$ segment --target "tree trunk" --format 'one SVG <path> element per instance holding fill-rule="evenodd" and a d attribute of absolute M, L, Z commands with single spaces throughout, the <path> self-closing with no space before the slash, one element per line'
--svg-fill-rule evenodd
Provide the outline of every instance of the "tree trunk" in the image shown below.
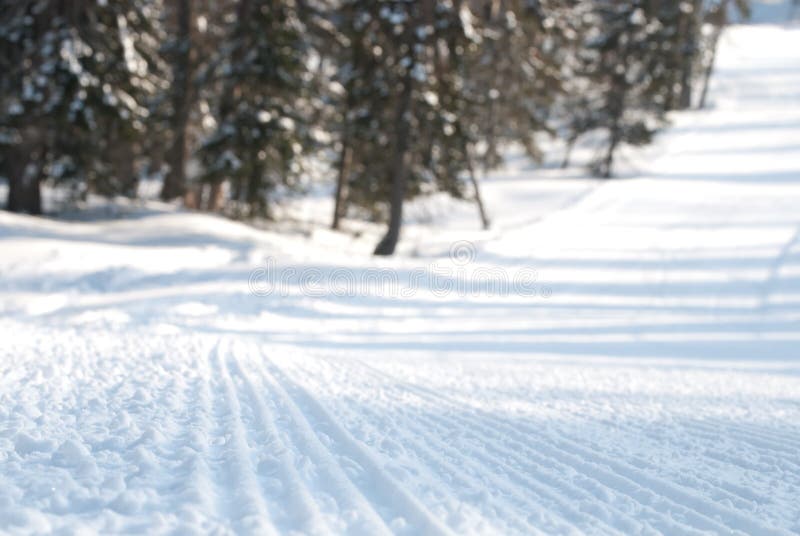
<path fill-rule="evenodd" d="M 347 134 L 342 138 L 342 146 L 336 187 L 334 211 L 331 229 L 338 230 L 340 226 L 340 221 L 346 212 L 346 200 L 348 192 L 348 182 L 351 164 L 352 154 L 352 149 Z"/>
<path fill-rule="evenodd" d="M 8 189 L 7 210 L 12 212 L 25 213 L 33 215 L 42 215 L 42 210 L 40 184 L 41 180 L 41 169 L 33 163 L 37 158 L 36 153 L 26 150 L 25 146 L 14 146 L 15 150 L 9 151 L 11 157 L 8 163 L 9 172 L 8 177 Z"/>
<path fill-rule="evenodd" d="M 139 179 L 135 164 L 135 157 L 136 151 L 131 140 L 120 133 L 119 126 L 116 120 L 112 123 L 111 131 L 108 135 L 112 140 L 108 148 L 108 157 L 111 163 L 111 167 L 114 180 L 110 181 L 107 179 L 103 181 L 104 186 L 99 185 L 93 189 L 102 195 L 122 195 L 132 198 L 136 198 L 138 193 Z"/>
<path fill-rule="evenodd" d="M 42 209 L 41 204 L 40 181 L 36 176 L 32 178 L 12 178 L 9 182 L 9 190 L 7 208 L 10 212 L 27 213 L 33 215 L 42 215 Z"/>
<path fill-rule="evenodd" d="M 166 161 L 170 167 L 162 188 L 161 195 L 162 200 L 171 200 L 184 195 L 186 188 L 186 163 L 188 155 L 188 141 L 187 132 L 192 100 L 191 82 L 192 64 L 192 0 L 177 0 L 177 33 L 179 45 L 175 58 L 175 73 L 172 91 L 172 111 L 171 126 L 173 133 L 173 142 L 166 156 Z"/>
<path fill-rule="evenodd" d="M 486 147 L 482 160 L 484 177 L 488 174 L 490 170 L 496 167 L 500 164 L 498 149 L 498 105 L 499 93 L 492 87 L 488 96 L 485 139 Z M 486 23 L 492 25 L 497 24 L 501 16 L 502 0 L 490 0 L 485 6 L 487 19 Z M 494 79 L 499 79 L 499 74 L 497 67 L 500 61 L 497 57 L 496 39 L 486 39 L 487 54 L 490 59 L 492 68 L 490 75 Z M 507 50 L 509 45 L 507 41 L 507 34 L 502 34 L 501 50 Z"/>
<path fill-rule="evenodd" d="M 719 40 L 722 30 L 721 28 L 716 29 L 712 39 L 711 52 L 711 56 L 704 72 L 703 82 L 701 94 L 698 106 L 701 109 L 705 107 L 711 78 L 713 72 Z"/>
<path fill-rule="evenodd" d="M 669 112 L 680 107 L 680 102 L 683 90 L 683 74 L 685 47 L 685 41 L 687 34 L 687 17 L 685 13 L 679 11 L 675 29 L 675 42 L 673 42 L 672 51 L 663 53 L 669 56 L 674 65 L 667 71 L 668 85 L 664 103 L 664 111 Z M 677 107 L 676 100 L 678 101 Z"/>
<path fill-rule="evenodd" d="M 614 155 L 619 142 L 619 136 L 616 129 L 612 129 L 610 136 L 610 140 L 606 155 L 602 164 L 600 171 L 600 176 L 606 179 L 610 178 L 612 174 Z"/>
<path fill-rule="evenodd" d="M 483 173 L 487 175 L 490 170 L 496 167 L 499 159 L 498 156 L 496 133 L 495 104 L 494 99 L 490 99 L 488 106 L 488 111 L 486 139 L 486 149 L 483 160 Z"/>
<path fill-rule="evenodd" d="M 685 43 L 682 57 L 681 72 L 681 78 L 679 102 L 680 109 L 687 109 L 691 108 L 693 91 L 693 74 L 697 51 L 696 33 L 697 29 L 697 23 L 703 3 L 699 0 L 694 0 L 692 4 L 692 12 L 685 17 Z"/>
<path fill-rule="evenodd" d="M 263 195 L 261 185 L 263 178 L 263 171 L 261 166 L 253 165 L 247 178 L 247 183 L 245 187 L 245 200 L 248 217 L 253 218 L 257 216 L 263 216 L 266 205 Z M 250 155 L 251 161 L 255 160 L 255 155 Z"/>
<path fill-rule="evenodd" d="M 684 58 L 681 75 L 681 89 L 679 99 L 679 108 L 683 110 L 691 108 L 692 96 L 692 74 L 694 54 L 689 57 Z"/>
<path fill-rule="evenodd" d="M 215 181 L 210 184 L 209 194 L 207 202 L 207 210 L 214 212 L 218 212 L 222 209 L 224 200 L 223 195 L 222 181 Z"/>
<path fill-rule="evenodd" d="M 199 184 L 186 188 L 183 197 L 183 204 L 185 208 L 193 210 L 200 210 L 203 205 L 203 184 Z"/>
<path fill-rule="evenodd" d="M 374 250 L 375 255 L 389 256 L 393 254 L 400 236 L 402 221 L 402 213 L 407 183 L 408 148 L 410 131 L 409 116 L 411 109 L 412 85 L 411 66 L 409 66 L 405 75 L 395 118 L 395 125 L 397 125 L 395 144 L 392 157 L 391 176 L 391 183 L 390 216 L 389 225 L 386 233 Z"/>
<path fill-rule="evenodd" d="M 568 139 L 566 144 L 564 157 L 561 164 L 561 169 L 565 169 L 568 168 L 570 163 L 572 152 L 577 141 L 578 135 L 571 135 Z"/>
<path fill-rule="evenodd" d="M 611 95 L 612 99 L 609 107 L 612 112 L 613 119 L 609 129 L 609 142 L 606 155 L 601 164 L 599 171 L 601 177 L 607 179 L 612 176 L 613 164 L 616 149 L 621 141 L 622 135 L 620 123 L 624 112 L 626 90 L 623 83 L 616 84 L 617 90 Z"/>
<path fill-rule="evenodd" d="M 482 224 L 482 227 L 485 231 L 489 229 L 491 223 L 484 206 L 481 195 L 478 181 L 475 173 L 471 154 L 468 147 L 465 146 L 464 149 L 468 170 L 470 181 L 474 190 L 475 201 L 478 208 Z"/>

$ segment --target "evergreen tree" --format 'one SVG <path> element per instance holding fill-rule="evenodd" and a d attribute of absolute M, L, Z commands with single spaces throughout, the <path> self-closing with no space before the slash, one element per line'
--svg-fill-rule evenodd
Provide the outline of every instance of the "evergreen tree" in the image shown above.
<path fill-rule="evenodd" d="M 385 159 L 375 158 L 379 153 L 389 151 L 389 138 L 384 134 L 389 127 L 388 107 L 386 102 L 390 95 L 390 84 L 387 80 L 387 71 L 382 64 L 382 57 L 385 45 L 379 22 L 379 5 L 374 2 L 359 0 L 343 0 L 332 17 L 336 30 L 334 34 L 336 70 L 332 95 L 334 108 L 339 110 L 332 119 L 331 129 L 337 137 L 339 148 L 336 163 L 336 183 L 332 228 L 338 228 L 341 220 L 347 213 L 348 205 L 367 209 L 373 219 L 377 217 L 375 209 L 376 199 L 383 196 L 377 192 L 375 177 L 383 177 L 389 172 Z"/>
<path fill-rule="evenodd" d="M 474 128 L 478 130 L 486 148 L 481 158 L 485 169 L 493 168 L 501 162 L 500 145 L 501 141 L 513 141 L 521 143 L 532 157 L 539 160 L 542 156 L 535 140 L 536 134 L 543 132 L 552 133 L 551 116 L 563 94 L 565 60 L 574 48 L 571 42 L 573 32 L 570 12 L 567 5 L 557 0 L 547 0 L 539 2 L 525 2 L 505 0 L 487 0 L 480 3 L 479 14 L 483 28 L 483 44 L 471 62 L 468 82 L 475 100 L 479 106 Z"/>
<path fill-rule="evenodd" d="M 429 0 L 419 2 L 397 1 L 378 3 L 361 0 L 342 1 L 336 20 L 341 42 L 339 77 L 343 112 L 339 117 L 341 125 L 337 130 L 341 143 L 334 220 L 338 222 L 345 204 L 366 209 L 373 219 L 388 219 L 388 230 L 374 252 L 380 255 L 392 254 L 399 238 L 404 200 L 435 191 L 445 191 L 457 197 L 465 195 L 463 172 L 470 168 L 468 148 L 474 135 L 463 118 L 476 114 L 468 108 L 474 105 L 466 97 L 463 65 L 467 55 L 474 52 L 479 39 L 470 26 L 472 15 L 466 3 Z"/>
<path fill-rule="evenodd" d="M 702 0 L 680 2 L 680 14 L 677 34 L 680 38 L 674 46 L 680 53 L 680 62 L 678 70 L 680 74 L 678 105 L 680 109 L 689 109 L 692 105 L 694 80 L 699 58 L 701 31 Z"/>
<path fill-rule="evenodd" d="M 92 191 L 104 194 L 134 193 L 136 176 L 133 161 L 144 135 L 148 116 L 147 99 L 160 89 L 161 62 L 157 51 L 161 35 L 157 23 L 160 4 L 157 0 L 122 0 L 113 2 L 81 0 L 70 2 L 52 0 L 4 1 L 0 13 L 0 67 L 4 74 L 0 82 L 0 166 L 9 183 L 8 210 L 41 213 L 40 183 L 45 180 L 70 181 L 81 194 Z"/>
<path fill-rule="evenodd" d="M 172 82 L 169 94 L 169 124 L 171 136 L 170 145 L 165 155 L 168 168 L 160 195 L 162 199 L 169 200 L 182 196 L 186 193 L 186 167 L 189 156 L 189 138 L 190 116 L 196 96 L 196 90 L 193 83 L 193 76 L 196 65 L 196 47 L 194 25 L 195 0 L 177 0 L 171 14 L 175 30 L 167 48 L 172 74 Z"/>
<path fill-rule="evenodd" d="M 705 82 L 700 101 L 704 101 L 718 38 L 733 9 L 746 13 L 747 0 L 597 0 L 576 2 L 565 0 L 222 0 L 215 2 L 177 0 L 164 7 L 161 0 L 0 0 L 0 174 L 10 182 L 9 209 L 37 213 L 41 211 L 41 181 L 72 185 L 77 194 L 136 195 L 140 168 L 168 169 L 160 196 L 165 200 L 183 196 L 188 207 L 227 211 L 237 217 L 269 217 L 271 202 L 300 185 L 306 156 L 332 160 L 336 183 L 333 228 L 346 214 L 389 223 L 375 254 L 392 254 L 400 237 L 404 201 L 437 192 L 476 200 L 485 227 L 489 222 L 478 191 L 474 158 L 487 169 L 500 163 L 503 142 L 521 142 L 532 157 L 540 160 L 539 133 L 561 134 L 569 147 L 589 131 L 605 131 L 607 140 L 593 170 L 608 178 L 620 144 L 647 144 L 669 110 L 690 106 L 696 74 L 704 68 Z"/>
<path fill-rule="evenodd" d="M 581 51 L 579 73 L 582 83 L 578 85 L 586 96 L 583 101 L 587 108 L 577 112 L 573 125 L 588 129 L 603 129 L 607 134 L 604 152 L 592 166 L 597 175 L 607 178 L 611 176 L 615 154 L 621 144 L 643 145 L 650 142 L 655 131 L 663 122 L 667 97 L 673 90 L 668 54 L 664 53 L 662 24 L 659 18 L 664 2 L 640 0 L 622 3 L 611 0 L 598 0 L 583 7 L 581 19 L 586 24 L 584 44 Z"/>
<path fill-rule="evenodd" d="M 216 184 L 225 179 L 230 180 L 233 215 L 241 217 L 269 216 L 269 200 L 280 186 L 291 186 L 301 170 L 299 157 L 310 144 L 309 128 L 310 106 L 306 90 L 310 77 L 303 23 L 298 15 L 297 4 L 292 0 L 239 0 L 236 4 L 227 39 L 212 62 L 214 67 L 213 77 L 219 80 L 221 91 L 216 110 L 217 127 L 200 148 L 206 180 Z"/>

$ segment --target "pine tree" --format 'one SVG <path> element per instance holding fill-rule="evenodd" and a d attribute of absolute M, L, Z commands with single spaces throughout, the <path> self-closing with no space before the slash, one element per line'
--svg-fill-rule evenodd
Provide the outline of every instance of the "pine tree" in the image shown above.
<path fill-rule="evenodd" d="M 587 24 L 583 48 L 580 53 L 581 66 L 579 70 L 587 108 L 578 112 L 578 123 L 582 128 L 606 130 L 607 134 L 604 154 L 592 165 L 596 175 L 607 178 L 612 175 L 614 157 L 621 144 L 643 145 L 650 142 L 654 133 L 663 122 L 667 97 L 673 90 L 668 54 L 664 53 L 662 25 L 659 19 L 663 2 L 640 0 L 622 3 L 611 0 L 599 0 L 586 6 L 581 18 Z"/>
<path fill-rule="evenodd" d="M 190 116 L 196 96 L 196 90 L 193 83 L 193 77 L 196 66 L 196 48 L 194 26 L 195 0 L 176 0 L 172 15 L 175 29 L 174 37 L 169 41 L 168 55 L 172 69 L 172 81 L 169 98 L 169 123 L 171 136 L 170 145 L 165 155 L 169 169 L 165 177 L 160 196 L 164 201 L 183 196 L 186 192 L 186 167 L 189 156 L 189 138 Z"/>
<path fill-rule="evenodd" d="M 337 176 L 333 225 L 336 227 L 349 210 L 363 210 L 368 219 L 379 220 L 383 218 L 384 205 L 390 194 L 390 182 L 387 178 L 392 172 L 390 155 L 392 151 L 394 129 L 392 109 L 396 98 L 398 58 L 392 56 L 397 37 L 382 16 L 390 7 L 366 0 L 343 0 L 331 17 L 336 29 L 335 70 L 333 92 L 333 105 L 338 111 L 332 119 L 330 130 L 337 139 L 339 147 L 335 164 Z"/>
<path fill-rule="evenodd" d="M 345 206 L 365 209 L 372 218 L 389 220 L 387 232 L 374 251 L 379 255 L 391 255 L 399 240 L 404 200 L 440 190 L 460 198 L 465 192 L 464 172 L 471 166 L 468 149 L 474 136 L 464 118 L 476 115 L 466 95 L 463 65 L 467 54 L 474 53 L 477 41 L 468 24 L 472 16 L 466 3 L 429 0 L 419 2 L 397 1 L 378 3 L 361 0 L 343 1 L 335 19 L 342 46 L 338 57 L 342 110 L 336 132 L 340 138 L 335 223 L 343 216 Z"/>
<path fill-rule="evenodd" d="M 701 30 L 702 0 L 681 1 L 680 7 L 681 15 L 677 33 L 680 37 L 676 47 L 680 52 L 680 62 L 679 69 L 680 75 L 678 105 L 680 109 L 689 109 L 692 105 L 695 74 L 698 64 L 700 48 Z"/>
<path fill-rule="evenodd" d="M 9 182 L 8 209 L 15 211 L 41 213 L 40 183 L 45 180 L 68 181 L 82 194 L 92 191 L 104 194 L 133 193 L 136 179 L 132 163 L 145 132 L 148 113 L 146 100 L 159 89 L 161 64 L 157 44 L 161 37 L 156 14 L 162 8 L 157 0 L 89 1 L 32 0 L 28 1 L 4 1 L 0 13 L 0 46 L 3 76 L 0 82 L 0 165 Z"/>
<path fill-rule="evenodd" d="M 216 112 L 217 129 L 204 142 L 200 152 L 205 168 L 205 179 L 213 183 L 230 180 L 233 215 L 241 217 L 269 216 L 270 197 L 282 186 L 290 187 L 301 170 L 299 157 L 311 143 L 309 128 L 310 106 L 306 90 L 310 75 L 307 62 L 307 47 L 303 36 L 304 26 L 298 15 L 296 2 L 289 0 L 238 0 L 227 40 L 213 61 L 215 67 L 213 75 L 218 80 L 221 91 Z"/>
<path fill-rule="evenodd" d="M 531 156 L 539 161 L 541 154 L 534 137 L 541 132 L 552 132 L 551 115 L 564 92 L 563 85 L 565 59 L 573 48 L 570 42 L 572 33 L 570 12 L 564 3 L 554 0 L 535 2 L 522 2 L 495 0 L 481 2 L 479 14 L 483 28 L 483 44 L 471 63 L 468 82 L 475 99 L 480 106 L 478 119 L 475 124 L 486 147 L 481 159 L 486 170 L 501 163 L 500 144 L 504 141 L 520 142 Z"/>

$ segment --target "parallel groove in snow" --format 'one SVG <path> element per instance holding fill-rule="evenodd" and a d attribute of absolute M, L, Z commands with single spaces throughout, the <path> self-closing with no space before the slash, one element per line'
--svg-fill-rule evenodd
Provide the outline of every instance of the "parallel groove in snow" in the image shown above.
<path fill-rule="evenodd" d="M 557 523 L 572 525 L 565 515 L 580 518 L 584 530 L 590 527 L 612 533 L 618 530 L 605 524 L 605 520 L 593 517 L 587 512 L 576 510 L 572 502 L 588 498 L 587 494 L 580 496 L 581 489 L 577 488 L 578 496 L 563 496 L 562 491 L 570 486 L 565 482 L 559 482 L 557 477 L 552 478 L 545 484 L 529 477 L 526 473 L 519 472 L 517 468 L 531 470 L 531 460 L 519 457 L 518 452 L 497 444 L 491 446 L 496 450 L 483 452 L 460 444 L 458 450 L 440 441 L 430 431 L 445 426 L 455 434 L 463 434 L 471 436 L 477 443 L 485 443 L 492 431 L 480 437 L 471 431 L 481 425 L 477 423 L 467 423 L 454 425 L 444 419 L 406 412 L 401 405 L 396 412 L 410 416 L 402 424 L 402 430 L 417 431 L 409 437 L 403 437 L 403 444 L 411 448 L 427 450 L 422 440 L 415 441 L 414 436 L 424 438 L 428 441 L 435 441 L 441 450 L 440 457 L 452 456 L 456 458 L 455 464 L 472 467 L 476 474 L 485 474 L 484 478 L 492 478 L 493 482 L 491 488 L 494 492 L 508 487 L 511 482 L 516 493 L 524 489 L 523 493 L 542 503 L 529 503 L 527 508 L 535 510 L 544 529 L 554 531 L 560 527 L 547 525 L 549 516 L 558 515 Z M 382 392 L 394 392 L 399 397 L 407 395 L 411 390 L 401 390 L 391 385 Z M 376 372 L 372 368 L 361 363 L 360 370 L 348 369 L 354 374 Z M 518 468 L 507 467 L 502 459 L 515 459 Z M 360 408 L 363 413 L 372 413 L 377 422 L 381 419 L 381 415 L 366 408 Z M 493 474 L 499 469 L 508 482 L 504 483 Z M 541 479 L 544 473 L 537 472 L 540 467 L 532 470 Z M 427 427 L 420 427 L 415 421 L 427 424 Z M 627 523 L 637 524 L 627 517 Z M 437 460 L 425 462 L 436 464 Z M 521 444 L 515 445 L 524 449 Z M 627 516 L 622 516 L 618 521 Z"/>
<path fill-rule="evenodd" d="M 406 450 L 413 450 L 421 463 L 436 474 L 438 479 L 447 478 L 449 485 L 461 490 L 472 489 L 482 490 L 488 486 L 493 492 L 480 499 L 482 509 L 491 509 L 498 514 L 507 526 L 523 533 L 537 533 L 567 532 L 578 529 L 572 522 L 558 515 L 558 509 L 552 509 L 553 502 L 575 514 L 566 499 L 553 495 L 551 491 L 539 486 L 504 465 L 500 458 L 486 459 L 483 453 L 469 451 L 453 452 L 452 446 L 438 439 L 432 431 L 437 426 L 424 417 L 418 417 L 417 422 L 407 418 L 398 428 L 411 433 L 402 436 L 402 444 Z M 360 408 L 361 415 L 370 416 L 378 422 L 387 417 L 367 408 Z M 498 491 L 505 500 L 510 501 L 520 509 L 515 513 L 496 499 Z M 486 468 L 493 465 L 504 468 L 505 481 Z M 406 414 L 401 406 L 396 413 Z M 606 531 L 614 532 L 614 528 L 605 526 Z M 428 423 L 431 427 L 422 427 L 420 423 Z M 547 502 L 541 502 L 544 494 Z"/>
<path fill-rule="evenodd" d="M 277 530 L 271 523 L 267 514 L 266 502 L 256 478 L 256 468 L 253 462 L 251 449 L 261 447 L 248 444 L 245 428 L 242 422 L 242 412 L 237 391 L 230 377 L 227 366 L 228 346 L 221 341 L 216 349 L 211 370 L 214 378 L 218 378 L 221 383 L 217 400 L 221 402 L 222 411 L 216 414 L 216 420 L 223 425 L 222 432 L 214 441 L 225 440 L 220 449 L 225 461 L 221 464 L 226 476 L 217 482 L 220 488 L 218 495 L 226 497 L 226 504 L 229 511 L 223 513 L 223 519 L 235 519 L 235 529 L 238 533 L 261 534 L 278 534 Z"/>
<path fill-rule="evenodd" d="M 325 525 L 316 502 L 294 466 L 290 449 L 283 443 L 275 426 L 275 417 L 269 409 L 256 388 L 250 374 L 244 372 L 238 356 L 234 352 L 233 359 L 233 366 L 235 373 L 244 385 L 255 418 L 248 428 L 254 445 L 259 445 L 265 456 L 258 470 L 264 487 L 268 483 L 277 488 L 273 492 L 274 500 L 281 505 L 279 510 L 284 523 L 282 530 L 299 530 L 309 534 L 324 534 L 332 529 Z M 277 476 L 277 483 L 269 481 Z"/>
<path fill-rule="evenodd" d="M 507 423 L 505 417 L 484 415 L 487 419 L 492 420 L 497 428 L 503 428 L 509 436 L 514 437 L 520 446 L 534 442 L 539 446 L 538 454 L 547 453 L 555 460 L 575 469 L 580 468 L 589 476 L 617 491 L 622 491 L 643 504 L 656 502 L 665 505 L 672 505 L 700 529 L 713 530 L 735 531 L 734 527 L 741 527 L 753 533 L 766 534 L 787 534 L 786 532 L 763 525 L 734 511 L 704 500 L 690 491 L 664 481 L 627 464 L 604 457 L 595 452 L 589 451 L 563 436 L 559 438 L 548 435 L 548 443 L 538 440 L 538 432 L 523 422 Z M 425 394 L 427 398 L 432 399 L 436 407 L 449 406 L 458 412 L 460 405 L 440 393 L 433 393 L 422 387 L 387 376 L 391 382 L 402 385 L 407 390 Z M 722 525 L 696 509 L 701 508 L 703 512 L 710 512 L 729 526 Z M 362 368 L 378 371 L 365 363 L 361 363 Z M 520 435 L 519 428 L 529 431 L 525 436 Z M 472 426 L 481 426 L 479 421 L 473 419 Z M 481 414 L 480 410 L 474 409 L 474 413 Z M 504 421 L 499 427 L 499 421 Z"/>
<path fill-rule="evenodd" d="M 372 454 L 350 435 L 321 405 L 300 386 L 294 383 L 270 361 L 265 355 L 262 370 L 280 382 L 274 385 L 285 396 L 293 414 L 299 416 L 304 415 L 302 408 L 315 418 L 313 430 L 318 431 L 322 427 L 331 443 L 329 449 L 336 445 L 336 450 L 325 451 L 325 456 L 335 463 L 337 468 L 345 460 L 353 460 L 358 467 L 361 478 L 365 480 L 364 485 L 371 485 L 369 490 L 372 495 L 383 502 L 380 512 L 391 526 L 395 519 L 401 518 L 412 524 L 406 529 L 412 533 L 437 534 L 449 534 L 449 530 L 431 515 L 414 497 L 398 486 L 390 476 L 386 474 Z M 396 532 L 406 532 L 401 525 L 392 527 Z M 332 457 L 335 451 L 338 461 Z M 306 430 L 313 433 L 311 426 Z M 352 481 L 348 480 L 349 485 L 353 485 Z M 285 385 L 289 390 L 283 390 Z"/>
<path fill-rule="evenodd" d="M 496 419 L 492 419 L 496 429 L 488 429 L 481 420 L 468 417 L 464 418 L 456 416 L 461 412 L 459 405 L 449 405 L 454 413 L 450 418 L 460 423 L 454 426 L 463 430 L 475 429 L 481 432 L 481 436 L 474 435 L 476 440 L 486 439 L 497 435 L 497 441 L 485 444 L 486 448 L 491 448 L 491 453 L 515 459 L 520 467 L 549 482 L 553 490 L 567 490 L 578 500 L 591 499 L 591 495 L 580 486 L 591 488 L 599 487 L 606 496 L 613 496 L 622 491 L 615 485 L 595 476 L 593 471 L 583 471 L 582 476 L 587 480 L 579 486 L 564 480 L 564 475 L 584 467 L 579 461 L 566 459 L 557 451 L 552 451 L 547 444 L 538 449 L 530 449 L 530 442 L 535 441 L 534 437 L 520 436 L 515 431 L 508 429 L 498 432 Z M 690 527 L 681 525 L 648 505 L 649 501 L 640 502 L 640 498 L 628 492 L 628 495 L 646 515 L 639 514 L 636 518 L 626 515 L 609 504 L 605 506 L 617 516 L 616 522 L 633 530 L 641 521 L 652 523 L 654 527 L 666 532 L 693 532 Z M 403 382 L 403 387 L 408 391 L 418 392 L 415 387 Z M 437 405 L 446 400 L 427 397 Z M 594 528 L 604 522 L 600 518 Z"/>
<path fill-rule="evenodd" d="M 284 389 L 265 368 L 263 362 L 254 363 L 255 369 L 265 381 L 264 385 L 276 397 L 278 410 L 283 412 L 284 416 L 277 420 L 292 445 L 291 452 L 295 453 L 295 463 L 308 481 L 310 487 L 328 492 L 330 498 L 335 502 L 334 507 L 342 510 L 343 519 L 355 519 L 356 525 L 348 529 L 373 534 L 381 534 L 390 532 L 388 527 L 366 497 L 358 490 L 344 471 L 341 464 L 321 442 L 303 413 Z"/>
<path fill-rule="evenodd" d="M 620 156 L 641 171 L 631 180 L 598 182 L 539 167 L 536 181 L 518 158 L 483 184 L 487 206 L 495 208 L 495 231 L 475 231 L 471 205 L 468 225 L 456 217 L 435 228 L 413 223 L 404 229 L 403 249 L 411 243 L 419 255 L 371 261 L 356 258 L 369 236 L 322 245 L 330 234 L 300 240 L 199 214 L 159 214 L 128 221 L 71 223 L 0 213 L 0 515 L 0 533 L 363 534 L 800 534 L 800 167 L 800 45 L 800 28 L 732 27 L 723 41 L 709 110 L 679 113 L 652 147 Z M 443 282 L 476 282 L 468 268 L 535 269 L 551 296 L 440 294 L 428 280 L 412 295 L 325 292 L 313 297 L 293 282 L 286 297 L 248 295 L 247 278 L 260 258 L 281 254 L 285 268 L 319 268 L 326 276 L 343 266 L 359 277 L 374 268 L 395 267 L 399 278 L 446 263 L 451 239 L 478 243 L 476 261 Z"/>

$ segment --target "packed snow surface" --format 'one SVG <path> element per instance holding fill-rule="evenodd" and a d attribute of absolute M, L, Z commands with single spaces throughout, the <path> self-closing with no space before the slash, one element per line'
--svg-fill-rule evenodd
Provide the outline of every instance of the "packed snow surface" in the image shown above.
<path fill-rule="evenodd" d="M 778 534 L 800 532 L 800 29 L 772 26 L 740 26 L 725 34 L 708 110 L 677 115 L 654 147 L 624 156 L 624 179 L 602 182 L 574 176 L 579 170 L 537 170 L 518 158 L 483 183 L 494 229 L 480 232 L 472 205 L 419 209 L 395 260 L 368 257 L 375 233 L 355 237 L 316 229 L 309 235 L 265 232 L 207 215 L 158 211 L 110 221 L 66 222 L 0 213 L 0 532 L 411 534 L 715 533 Z"/>

